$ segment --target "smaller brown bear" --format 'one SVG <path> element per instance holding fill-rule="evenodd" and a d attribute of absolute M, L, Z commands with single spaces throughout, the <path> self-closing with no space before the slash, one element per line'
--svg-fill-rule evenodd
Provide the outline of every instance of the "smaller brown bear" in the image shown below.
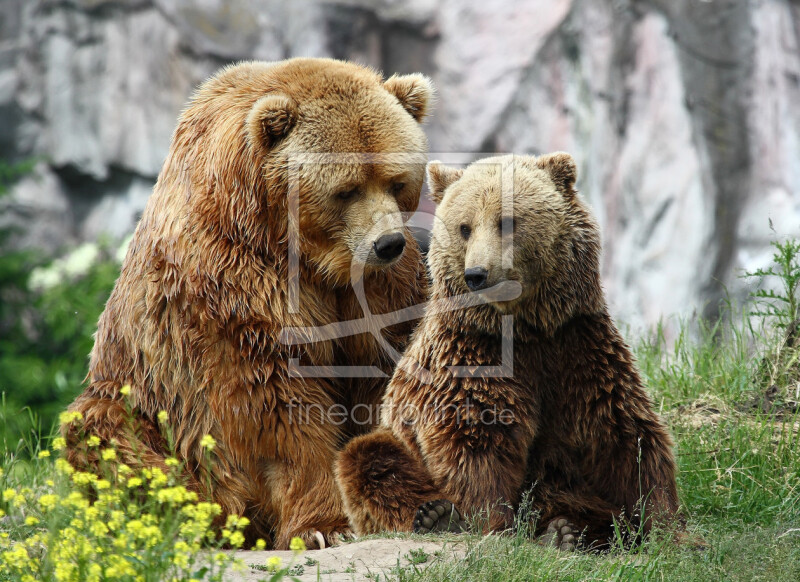
<path fill-rule="evenodd" d="M 461 170 L 433 162 L 427 167 L 431 196 L 438 204 L 429 257 L 433 286 L 431 303 L 384 396 L 381 428 L 351 441 L 337 458 L 337 479 L 352 528 L 359 534 L 388 530 L 428 532 L 464 528 L 463 518 L 485 510 L 489 529 L 497 531 L 511 527 L 524 491 L 529 490 L 533 510 L 538 514 L 536 532 L 561 549 L 600 548 L 608 544 L 618 524 L 623 532 L 646 534 L 655 522 L 666 524 L 674 517 L 678 504 L 671 439 L 651 405 L 630 352 L 609 315 L 601 285 L 599 227 L 575 190 L 576 170 L 572 157 L 563 152 L 538 157 L 508 156 L 485 159 Z M 454 307 L 453 297 L 459 297 L 462 307 Z"/>

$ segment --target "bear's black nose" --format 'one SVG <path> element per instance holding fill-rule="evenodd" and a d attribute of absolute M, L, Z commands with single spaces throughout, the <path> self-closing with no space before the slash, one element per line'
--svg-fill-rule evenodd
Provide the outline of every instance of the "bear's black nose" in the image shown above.
<path fill-rule="evenodd" d="M 376 240 L 373 244 L 374 251 L 377 257 L 384 261 L 388 261 L 397 257 L 403 252 L 405 244 L 405 239 L 402 233 L 396 232 L 389 234 L 383 235 Z"/>
<path fill-rule="evenodd" d="M 473 267 L 465 270 L 464 278 L 470 290 L 475 291 L 482 289 L 487 285 L 488 271 L 482 267 Z"/>

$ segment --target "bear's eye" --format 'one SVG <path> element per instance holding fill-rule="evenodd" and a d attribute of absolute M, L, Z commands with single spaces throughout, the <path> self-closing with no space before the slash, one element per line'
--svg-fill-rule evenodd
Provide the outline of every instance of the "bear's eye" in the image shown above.
<path fill-rule="evenodd" d="M 460 231 L 461 235 L 465 240 L 469 239 L 469 238 L 471 234 L 471 227 L 465 224 L 460 225 Z"/>
<path fill-rule="evenodd" d="M 337 198 L 344 201 L 348 200 L 354 197 L 359 192 L 358 188 L 353 188 L 348 190 L 339 192 L 336 195 Z"/>
<path fill-rule="evenodd" d="M 498 222 L 498 229 L 500 230 L 501 234 L 506 233 L 513 233 L 516 228 L 516 220 L 512 217 L 502 217 Z"/>
<path fill-rule="evenodd" d="M 399 182 L 394 182 L 390 187 L 390 192 L 394 195 L 399 194 L 405 187 L 405 183 Z"/>

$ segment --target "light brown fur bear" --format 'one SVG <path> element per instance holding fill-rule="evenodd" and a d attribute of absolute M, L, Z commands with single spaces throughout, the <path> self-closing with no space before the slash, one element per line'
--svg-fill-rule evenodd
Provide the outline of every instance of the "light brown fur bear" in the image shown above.
<path fill-rule="evenodd" d="M 316 326 L 363 317 L 351 280 L 351 262 L 355 255 L 365 268 L 362 280 L 370 310 L 379 314 L 418 303 L 425 298 L 426 281 L 419 251 L 398 213 L 415 211 L 423 181 L 427 144 L 420 126 L 433 93 L 429 81 L 419 74 L 383 79 L 365 67 L 333 60 L 295 59 L 277 63 L 248 62 L 224 69 L 200 87 L 179 120 L 165 164 L 132 241 L 118 281 L 99 322 L 88 375 L 89 385 L 69 409 L 83 413 L 83 426 L 68 431 L 68 461 L 79 467 L 93 466 L 97 452 L 80 443 L 80 434 L 97 434 L 105 446 L 115 444 L 122 462 L 163 467 L 168 448 L 156 415 L 165 410 L 191 487 L 201 492 L 209 481 L 213 498 L 227 514 L 245 515 L 252 521 L 247 538 L 265 537 L 277 548 L 286 548 L 292 536 L 302 536 L 311 547 L 322 532 L 328 542 L 348 526 L 332 473 L 334 454 L 348 438 L 371 427 L 353 422 L 339 423 L 311 414 L 298 420 L 296 404 L 348 411 L 355 405 L 379 403 L 386 380 L 302 376 L 292 372 L 292 357 L 300 366 L 375 365 L 390 374 L 394 364 L 368 333 L 302 345 L 281 344 L 281 331 L 290 326 Z M 290 227 L 299 233 L 297 309 L 291 309 Z M 373 158 L 305 159 L 293 165 L 293 154 L 364 153 Z M 390 343 L 400 351 L 408 341 L 409 325 L 397 325 L 386 332 Z M 215 439 L 210 472 L 206 471 L 201 440 L 208 433 Z M 290 189 L 298 188 L 298 225 L 290 225 Z M 119 388 L 131 385 L 127 404 Z M 383 153 L 410 155 L 383 159 Z M 132 425 L 125 410 L 132 406 Z"/>
<path fill-rule="evenodd" d="M 434 303 L 478 289 L 484 300 L 478 305 L 445 311 L 430 307 L 397 369 L 384 398 L 381 429 L 350 441 L 337 460 L 337 478 L 352 526 L 358 534 L 382 530 L 421 531 L 463 527 L 462 516 L 485 511 L 489 530 L 511 528 L 523 493 L 530 489 L 532 509 L 539 514 L 537 533 L 549 532 L 550 541 L 565 549 L 575 547 L 581 535 L 583 547 L 603 547 L 612 536 L 615 519 L 624 531 L 647 532 L 655 521 L 669 522 L 678 507 L 671 439 L 651 405 L 630 352 L 608 314 L 599 275 L 599 227 L 574 189 L 575 165 L 569 154 L 557 153 L 536 158 L 517 156 L 490 158 L 459 171 L 433 162 L 428 167 L 429 187 L 439 203 L 429 255 Z M 499 376 L 486 366 L 508 366 L 513 359 L 513 370 Z M 503 330 L 503 315 L 513 316 L 513 330 Z M 503 360 L 503 335 L 513 343 Z M 431 373 L 430 384 L 419 372 L 418 365 Z M 504 187 L 513 185 L 513 196 L 504 198 Z M 496 295 L 505 287 L 510 297 Z M 466 367 L 457 373 L 450 366 Z"/>

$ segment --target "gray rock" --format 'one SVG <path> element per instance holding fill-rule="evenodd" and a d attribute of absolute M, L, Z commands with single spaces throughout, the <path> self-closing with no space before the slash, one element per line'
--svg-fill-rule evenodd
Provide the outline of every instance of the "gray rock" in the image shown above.
<path fill-rule="evenodd" d="M 11 196 L 0 198 L 0 230 L 10 230 L 10 244 L 18 248 L 38 248 L 53 254 L 60 252 L 81 241 L 75 234 L 71 213 L 70 201 L 55 173 L 44 163 L 39 163 L 31 174 L 23 178 L 17 183 Z"/>
<path fill-rule="evenodd" d="M 176 117 L 196 85 L 225 63 L 250 58 L 271 60 L 303 55 L 353 59 L 390 73 L 426 72 L 440 91 L 438 104 L 426 127 L 435 157 L 461 152 L 464 160 L 495 152 L 541 153 L 558 149 L 571 151 L 579 164 L 580 189 L 595 209 L 604 231 L 603 270 L 614 313 L 635 326 L 654 323 L 663 315 L 700 309 L 712 314 L 725 287 L 740 298 L 747 291 L 737 272 L 767 265 L 771 256 L 769 242 L 775 236 L 800 236 L 800 4 L 786 0 L 696 2 L 692 0 L 411 0 L 233 0 L 6 0 L 0 4 L 0 159 L 42 158 L 37 174 L 17 184 L 1 217 L 24 226 L 15 243 L 52 249 L 105 235 L 120 239 L 133 227 L 167 152 Z"/>

